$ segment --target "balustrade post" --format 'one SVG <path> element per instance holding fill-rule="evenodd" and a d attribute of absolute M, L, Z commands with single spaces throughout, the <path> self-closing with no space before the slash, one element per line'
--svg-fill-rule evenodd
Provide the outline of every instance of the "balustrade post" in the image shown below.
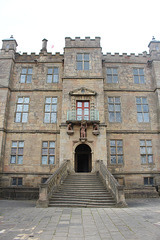
<path fill-rule="evenodd" d="M 44 184 L 42 184 L 40 185 L 39 194 L 39 199 L 37 200 L 36 207 L 40 207 L 47 208 L 49 203 L 48 196 L 48 185 Z"/>

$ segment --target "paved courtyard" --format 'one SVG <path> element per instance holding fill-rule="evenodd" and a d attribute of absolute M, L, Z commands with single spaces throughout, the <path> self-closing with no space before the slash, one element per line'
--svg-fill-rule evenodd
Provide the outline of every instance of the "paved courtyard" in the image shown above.
<path fill-rule="evenodd" d="M 125 240 L 123 239 L 132 240 L 160 240 L 160 198 L 158 199 L 137 199 L 127 200 L 129 208 L 93 208 L 89 209 L 85 208 L 51 208 L 43 209 L 35 207 L 35 201 L 0 200 L 0 239 L 3 240 L 32 240 L 99 240 Z"/>

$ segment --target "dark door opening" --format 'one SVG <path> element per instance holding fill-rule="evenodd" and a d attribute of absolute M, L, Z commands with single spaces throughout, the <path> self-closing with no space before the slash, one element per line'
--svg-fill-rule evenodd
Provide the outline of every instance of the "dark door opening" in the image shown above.
<path fill-rule="evenodd" d="M 75 151 L 75 172 L 91 172 L 91 167 L 92 169 L 91 162 L 91 150 L 89 146 L 85 144 L 81 144 L 78 146 L 77 147 Z"/>

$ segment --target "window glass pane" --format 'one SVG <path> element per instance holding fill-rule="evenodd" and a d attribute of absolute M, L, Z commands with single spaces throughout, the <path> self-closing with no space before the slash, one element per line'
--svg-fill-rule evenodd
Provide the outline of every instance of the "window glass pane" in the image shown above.
<path fill-rule="evenodd" d="M 18 148 L 18 155 L 23 155 L 23 148 Z"/>
<path fill-rule="evenodd" d="M 115 155 L 111 155 L 111 164 L 116 164 L 116 156 Z"/>
<path fill-rule="evenodd" d="M 89 61 L 89 54 L 84 54 L 84 61 Z"/>
<path fill-rule="evenodd" d="M 21 186 L 22 184 L 22 178 L 18 178 L 18 186 Z"/>
<path fill-rule="evenodd" d="M 57 117 L 56 113 L 51 113 L 51 123 L 56 123 L 56 117 L 57 119 L 56 115 Z"/>
<path fill-rule="evenodd" d="M 29 105 L 25 105 L 24 104 L 23 109 L 24 112 L 28 112 L 29 108 Z"/>
<path fill-rule="evenodd" d="M 17 164 L 23 164 L 23 156 L 18 156 Z"/>
<path fill-rule="evenodd" d="M 153 163 L 153 155 L 148 155 L 148 163 Z"/>
<path fill-rule="evenodd" d="M 118 76 L 113 76 L 113 83 L 118 83 Z"/>
<path fill-rule="evenodd" d="M 144 179 L 144 185 L 148 185 L 148 178 L 146 176 Z"/>
<path fill-rule="evenodd" d="M 144 76 L 140 76 L 140 83 L 143 83 L 141 84 L 145 83 Z"/>
<path fill-rule="evenodd" d="M 49 145 L 50 148 L 55 148 L 55 142 L 50 142 Z"/>
<path fill-rule="evenodd" d="M 57 105 L 52 105 L 51 110 L 52 112 L 56 112 L 57 110 Z"/>
<path fill-rule="evenodd" d="M 85 115 L 84 118 L 84 120 L 89 120 L 89 116 L 87 115 Z"/>
<path fill-rule="evenodd" d="M 152 147 L 147 147 L 147 152 L 148 154 L 152 154 Z"/>
<path fill-rule="evenodd" d="M 138 121 L 139 122 L 143 122 L 143 117 L 142 113 L 137 113 Z"/>
<path fill-rule="evenodd" d="M 23 113 L 22 116 L 22 123 L 26 123 L 28 120 L 28 113 Z"/>
<path fill-rule="evenodd" d="M 46 98 L 46 103 L 51 103 L 51 98 Z"/>
<path fill-rule="evenodd" d="M 45 112 L 50 112 L 51 105 L 45 105 Z"/>
<path fill-rule="evenodd" d="M 154 184 L 153 177 L 150 177 L 149 180 L 149 184 L 152 185 Z"/>
<path fill-rule="evenodd" d="M 138 75 L 138 69 L 133 69 L 133 73 L 134 75 Z"/>
<path fill-rule="evenodd" d="M 19 147 L 24 147 L 24 142 L 22 141 L 19 142 Z"/>
<path fill-rule="evenodd" d="M 146 155 L 141 155 L 141 162 L 142 164 L 146 164 Z"/>
<path fill-rule="evenodd" d="M 52 75 L 47 75 L 47 83 L 52 83 Z"/>
<path fill-rule="evenodd" d="M 54 75 L 53 78 L 53 82 L 57 83 L 59 79 L 59 76 L 58 75 Z"/>
<path fill-rule="evenodd" d="M 109 111 L 113 111 L 112 112 L 114 111 L 114 105 L 113 104 L 109 104 Z"/>
<path fill-rule="evenodd" d="M 108 101 L 109 103 L 113 103 L 114 101 L 115 100 L 111 97 L 108 97 Z"/>
<path fill-rule="evenodd" d="M 21 122 L 21 113 L 16 113 L 16 117 L 15 122 Z"/>
<path fill-rule="evenodd" d="M 42 148 L 42 155 L 48 155 L 48 148 Z"/>
<path fill-rule="evenodd" d="M 146 148 L 144 147 L 140 147 L 140 153 L 142 154 L 146 154 Z"/>
<path fill-rule="evenodd" d="M 139 75 L 144 75 L 144 73 L 143 69 L 139 69 Z"/>
<path fill-rule="evenodd" d="M 58 67 L 54 67 L 54 74 L 57 74 L 58 76 L 59 71 Z"/>
<path fill-rule="evenodd" d="M 11 155 L 16 155 L 17 149 L 18 148 L 12 148 L 11 151 Z"/>
<path fill-rule="evenodd" d="M 84 102 L 84 107 L 89 107 L 89 102 Z"/>
<path fill-rule="evenodd" d="M 114 122 L 114 112 L 109 112 L 109 120 L 110 122 Z"/>
<path fill-rule="evenodd" d="M 149 110 L 148 105 L 143 105 L 143 112 L 149 112 Z"/>
<path fill-rule="evenodd" d="M 17 141 L 12 141 L 12 147 L 17 147 Z"/>
<path fill-rule="evenodd" d="M 49 156 L 49 164 L 54 164 L 55 156 Z"/>
<path fill-rule="evenodd" d="M 17 108 L 17 112 L 22 112 L 23 107 L 22 103 L 20 106 L 18 103 Z"/>
<path fill-rule="evenodd" d="M 55 149 L 54 148 L 50 148 L 49 151 L 49 155 L 54 155 L 55 153 Z"/>
<path fill-rule="evenodd" d="M 27 75 L 27 79 L 26 83 L 31 83 L 32 81 L 32 75 Z"/>
<path fill-rule="evenodd" d="M 139 76 L 134 76 L 134 83 L 138 84 L 139 82 Z"/>
<path fill-rule="evenodd" d="M 120 112 L 116 112 L 116 122 L 121 122 L 121 113 Z"/>
<path fill-rule="evenodd" d="M 117 153 L 119 154 L 123 154 L 123 148 L 121 147 L 117 147 Z"/>
<path fill-rule="evenodd" d="M 144 98 L 143 96 L 142 101 L 143 104 L 147 104 L 147 98 Z"/>
<path fill-rule="evenodd" d="M 107 81 L 108 83 L 112 83 L 112 75 L 108 75 L 107 77 Z"/>
<path fill-rule="evenodd" d="M 52 98 L 52 103 L 57 103 L 57 98 Z"/>
<path fill-rule="evenodd" d="M 15 155 L 11 155 L 10 163 L 13 164 L 17 163 L 16 162 L 16 156 Z"/>
<path fill-rule="evenodd" d="M 115 140 L 110 140 L 110 146 L 116 146 L 116 144 Z"/>
<path fill-rule="evenodd" d="M 117 140 L 117 146 L 122 146 L 122 140 Z"/>
<path fill-rule="evenodd" d="M 47 164 L 47 156 L 42 156 L 42 164 Z"/>
<path fill-rule="evenodd" d="M 107 74 L 110 74 L 108 75 L 112 74 L 111 68 L 107 68 Z"/>
<path fill-rule="evenodd" d="M 89 109 L 84 109 L 84 115 L 89 115 Z"/>
<path fill-rule="evenodd" d="M 50 123 L 50 113 L 45 113 L 44 122 L 46 123 Z"/>
<path fill-rule="evenodd" d="M 28 68 L 28 74 L 32 74 L 32 68 Z"/>
<path fill-rule="evenodd" d="M 151 140 L 146 140 L 146 145 L 148 146 L 152 146 L 152 144 Z"/>
<path fill-rule="evenodd" d="M 115 110 L 116 112 L 120 112 L 121 111 L 121 107 L 120 104 L 115 104 Z"/>
<path fill-rule="evenodd" d="M 119 97 L 115 97 L 115 103 L 120 103 L 120 98 Z"/>
<path fill-rule="evenodd" d="M 140 140 L 140 146 L 145 146 L 145 140 Z"/>
<path fill-rule="evenodd" d="M 137 105 L 137 112 L 142 112 L 142 105 Z"/>
<path fill-rule="evenodd" d="M 111 154 L 116 154 L 116 147 L 110 147 L 110 150 Z"/>
<path fill-rule="evenodd" d="M 123 155 L 119 155 L 118 158 L 118 164 L 123 164 Z"/>
<path fill-rule="evenodd" d="M 52 76 L 53 69 L 52 68 L 48 68 L 48 74 L 51 74 Z"/>
<path fill-rule="evenodd" d="M 84 70 L 89 70 L 89 62 L 84 62 Z"/>
<path fill-rule="evenodd" d="M 82 70 L 83 69 L 83 65 L 82 62 L 77 62 L 77 70 Z"/>
<path fill-rule="evenodd" d="M 21 83 L 25 83 L 26 75 L 21 75 L 20 81 Z"/>
<path fill-rule="evenodd" d="M 19 97 L 18 99 L 18 103 L 23 103 L 23 98 Z"/>
<path fill-rule="evenodd" d="M 42 147 L 48 147 L 48 142 L 45 141 L 42 143 Z"/>
<path fill-rule="evenodd" d="M 15 186 L 16 186 L 17 183 L 16 182 L 17 178 L 12 178 L 12 185 Z"/>
<path fill-rule="evenodd" d="M 82 61 L 82 54 L 77 54 L 77 59 L 78 61 Z"/>
<path fill-rule="evenodd" d="M 29 98 L 27 97 L 24 98 L 24 103 L 29 103 Z"/>
<path fill-rule="evenodd" d="M 149 114 L 148 113 L 144 113 L 144 122 L 149 122 Z"/>
<path fill-rule="evenodd" d="M 117 72 L 117 69 L 115 68 L 113 68 L 113 74 L 115 75 L 119 74 Z"/>
<path fill-rule="evenodd" d="M 77 102 L 77 107 L 82 107 L 82 102 Z"/>
<path fill-rule="evenodd" d="M 82 109 L 78 108 L 77 111 L 77 115 L 82 115 Z"/>
<path fill-rule="evenodd" d="M 136 98 L 136 102 L 137 104 L 141 104 L 141 98 L 137 97 Z"/>
<path fill-rule="evenodd" d="M 27 73 L 27 68 L 22 68 L 22 73 L 25 74 Z"/>
<path fill-rule="evenodd" d="M 77 116 L 77 120 L 79 121 L 82 120 L 82 116 Z"/>

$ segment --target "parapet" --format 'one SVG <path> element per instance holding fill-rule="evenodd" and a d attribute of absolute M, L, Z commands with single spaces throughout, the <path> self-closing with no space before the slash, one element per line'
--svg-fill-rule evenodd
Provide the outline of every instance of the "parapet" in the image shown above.
<path fill-rule="evenodd" d="M 65 40 L 65 47 L 68 48 L 98 48 L 102 47 L 100 45 L 100 37 L 95 37 L 95 39 L 90 39 L 90 37 L 85 37 L 85 39 L 81 39 L 80 37 L 76 37 L 75 39 L 71 39 L 70 37 L 66 37 Z"/>

